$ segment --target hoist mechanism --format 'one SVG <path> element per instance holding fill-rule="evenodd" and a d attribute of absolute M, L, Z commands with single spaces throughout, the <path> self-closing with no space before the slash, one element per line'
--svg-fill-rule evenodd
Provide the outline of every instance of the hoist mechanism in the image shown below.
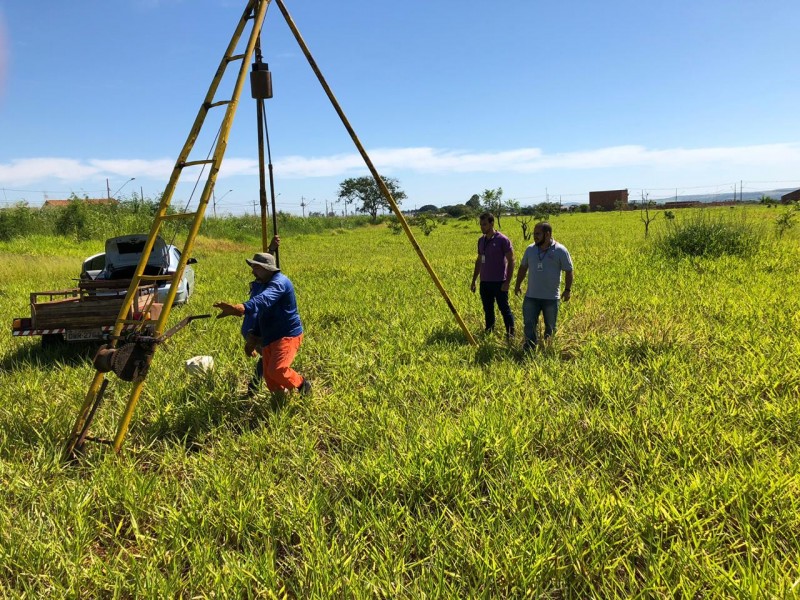
<path fill-rule="evenodd" d="M 268 247 L 266 180 L 264 150 L 266 145 L 271 200 L 273 233 L 277 233 L 277 218 L 271 154 L 264 101 L 272 97 L 272 78 L 261 52 L 261 32 L 269 3 L 275 2 L 325 92 L 379 188 L 405 232 L 410 242 L 470 343 L 477 345 L 417 242 L 398 206 L 359 140 L 328 85 L 282 0 L 248 0 L 177 159 L 155 215 L 149 235 L 108 343 L 98 351 L 93 364 L 96 371 L 64 448 L 64 458 L 71 461 L 82 452 L 86 440 L 110 444 L 117 454 L 121 449 L 157 348 L 172 335 L 195 319 L 209 315 L 188 317 L 165 332 L 180 280 L 189 259 L 209 201 L 212 197 L 216 180 L 228 143 L 231 128 L 248 72 L 257 110 L 262 247 L 265 252 Z M 186 233 L 179 263 L 172 276 L 169 291 L 157 318 L 132 320 L 128 315 L 137 290 L 142 284 L 165 277 L 145 274 L 148 257 L 163 227 L 185 227 Z M 121 381 L 131 384 L 129 395 L 120 415 L 113 440 L 89 436 L 91 425 L 101 405 L 111 372 Z M 204 180 L 196 208 L 189 210 L 191 197 L 182 211 L 170 210 L 177 185 L 184 174 L 199 169 L 194 189 Z M 206 156 L 199 158 L 192 153 L 209 115 L 217 114 L 224 109 L 216 135 Z M 238 67 L 230 96 L 217 99 L 220 85 L 229 67 Z"/>

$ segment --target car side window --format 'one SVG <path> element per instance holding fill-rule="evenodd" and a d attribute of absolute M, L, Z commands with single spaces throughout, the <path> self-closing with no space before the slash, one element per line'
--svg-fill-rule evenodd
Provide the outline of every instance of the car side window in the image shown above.
<path fill-rule="evenodd" d="M 99 255 L 91 257 L 83 263 L 83 271 L 87 271 L 102 270 L 105 266 L 105 254 L 99 254 Z"/>

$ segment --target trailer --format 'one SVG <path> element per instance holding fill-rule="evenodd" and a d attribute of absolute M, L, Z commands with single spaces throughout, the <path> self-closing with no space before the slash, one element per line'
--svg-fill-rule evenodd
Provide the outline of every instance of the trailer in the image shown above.
<path fill-rule="evenodd" d="M 34 292 L 30 294 L 30 317 L 13 318 L 12 335 L 16 337 L 41 336 L 43 346 L 64 341 L 105 341 L 113 330 L 130 284 L 131 280 L 117 279 L 113 280 L 81 280 L 76 287 L 68 289 Z M 133 303 L 125 319 L 129 321 L 156 320 L 161 313 L 162 304 L 157 301 L 157 284 L 151 281 L 144 282 L 136 289 Z M 135 328 L 135 322 L 125 325 L 124 330 Z"/>

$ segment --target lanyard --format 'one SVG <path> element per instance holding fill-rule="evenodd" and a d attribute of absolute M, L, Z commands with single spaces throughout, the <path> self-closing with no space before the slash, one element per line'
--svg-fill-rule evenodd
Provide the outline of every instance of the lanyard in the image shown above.
<path fill-rule="evenodd" d="M 539 262 L 541 262 L 546 256 L 548 251 L 552 248 L 554 248 L 554 244 L 552 242 L 551 245 L 547 247 L 543 253 L 541 253 L 537 245 L 537 254 Z"/>
<path fill-rule="evenodd" d="M 486 251 L 488 243 L 492 241 L 497 235 L 498 231 L 495 231 L 491 238 L 487 239 L 485 235 L 482 237 L 483 243 L 483 249 L 482 254 L 486 255 Z"/>

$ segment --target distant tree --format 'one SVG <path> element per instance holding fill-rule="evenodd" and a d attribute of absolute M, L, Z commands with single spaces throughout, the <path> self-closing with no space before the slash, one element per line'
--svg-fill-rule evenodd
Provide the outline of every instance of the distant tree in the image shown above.
<path fill-rule="evenodd" d="M 494 189 L 485 189 L 481 196 L 481 208 L 485 211 L 490 212 L 494 214 L 497 227 L 499 230 L 501 217 L 504 208 L 503 195 L 503 191 L 501 187 Z"/>
<path fill-rule="evenodd" d="M 466 206 L 475 211 L 479 211 L 481 208 L 481 197 L 477 194 L 473 194 L 469 200 L 465 204 Z"/>
<path fill-rule="evenodd" d="M 424 205 L 418 209 L 418 212 L 437 212 L 440 210 L 435 205 L 429 204 L 428 205 Z"/>
<path fill-rule="evenodd" d="M 513 215 L 520 213 L 521 207 L 519 201 L 515 199 L 510 199 L 505 201 L 503 205 L 503 210 Z"/>
<path fill-rule="evenodd" d="M 578 210 L 582 213 L 588 213 L 590 210 L 590 205 L 588 204 L 580 204 Z"/>
<path fill-rule="evenodd" d="M 543 221 L 548 220 L 551 214 L 560 214 L 560 207 L 558 203 L 546 202 L 545 202 L 525 207 L 521 209 L 520 213 L 529 216 L 533 216 L 538 221 Z"/>
<path fill-rule="evenodd" d="M 64 236 L 74 236 L 80 239 L 87 239 L 86 232 L 90 218 L 88 205 L 73 193 L 68 204 L 58 217 L 55 227 L 57 234 Z"/>
<path fill-rule="evenodd" d="M 440 211 L 445 213 L 450 216 L 456 218 L 466 215 L 471 214 L 473 211 L 468 205 L 464 204 L 460 204 L 456 205 L 450 205 L 441 207 Z"/>
<path fill-rule="evenodd" d="M 530 239 L 533 233 L 530 228 L 530 223 L 533 217 L 525 215 L 516 215 L 515 218 L 521 225 L 523 235 L 523 239 L 526 241 Z"/>
<path fill-rule="evenodd" d="M 370 214 L 373 222 L 377 220 L 378 211 L 383 208 L 391 208 L 374 179 L 368 176 L 356 178 L 349 178 L 340 183 L 338 195 L 339 201 L 344 201 L 346 213 L 346 206 L 357 201 L 360 204 L 356 206 L 356 211 Z M 393 178 L 382 177 L 383 181 L 399 207 L 402 200 L 407 197 L 400 187 L 397 179 Z"/>
<path fill-rule="evenodd" d="M 160 199 L 145 198 L 133 192 L 127 199 L 120 200 L 120 206 L 125 208 L 136 214 L 154 215 L 158 211 L 160 204 Z"/>
<path fill-rule="evenodd" d="M 675 215 L 673 211 L 669 210 L 668 210 L 664 212 L 664 218 L 668 220 L 673 220 L 675 219 Z"/>
<path fill-rule="evenodd" d="M 777 202 L 776 201 L 776 200 L 770 196 L 762 194 L 760 198 L 759 199 L 759 203 L 767 205 L 769 207 Z"/>
<path fill-rule="evenodd" d="M 657 218 L 657 214 L 653 213 L 652 217 L 649 210 L 655 206 L 655 202 L 648 199 L 648 194 L 642 192 L 640 218 L 644 224 L 645 228 L 645 238 L 647 238 L 649 234 L 649 224 Z"/>

